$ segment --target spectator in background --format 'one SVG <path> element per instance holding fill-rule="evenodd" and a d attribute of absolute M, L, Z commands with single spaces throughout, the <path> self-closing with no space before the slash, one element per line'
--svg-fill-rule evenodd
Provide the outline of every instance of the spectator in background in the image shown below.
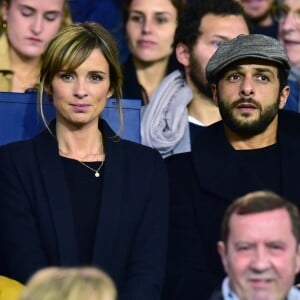
<path fill-rule="evenodd" d="M 287 54 L 291 64 L 291 70 L 289 76 L 289 83 L 291 90 L 286 106 L 283 108 L 295 111 L 300 112 L 300 0 L 282 0 L 279 6 L 279 39 L 283 46 Z"/>
<path fill-rule="evenodd" d="M 141 131 L 142 143 L 159 150 L 163 157 L 182 152 L 191 151 L 191 141 L 195 140 L 200 131 L 206 126 L 221 119 L 217 105 L 213 101 L 210 87 L 205 75 L 205 70 L 208 60 L 222 43 L 241 34 L 250 34 L 241 7 L 236 2 L 229 0 L 210 0 L 192 4 L 183 13 L 176 30 L 174 41 L 177 59 L 180 64 L 180 70 L 175 71 L 168 75 L 159 86 L 151 99 L 150 103 L 144 108 L 141 125 Z"/>
<path fill-rule="evenodd" d="M 218 250 L 222 259 L 223 265 L 228 277 L 223 280 L 222 288 L 221 292 L 215 294 L 210 300 L 234 299 L 239 300 L 261 299 L 266 300 L 300 300 L 300 291 L 295 287 L 293 287 L 296 275 L 300 269 L 300 220 L 298 208 L 275 193 L 267 191 L 256 191 L 247 194 L 236 199 L 228 208 L 223 218 L 221 233 L 223 239 L 218 242 Z"/>
<path fill-rule="evenodd" d="M 164 77 L 171 71 L 177 67 L 176 62 L 174 68 L 172 57 L 173 50 L 172 46 L 177 22 L 184 5 L 183 4 L 184 0 L 126 0 L 124 3 L 124 9 L 123 18 L 125 34 L 127 39 L 130 55 L 123 65 L 124 78 L 123 91 L 123 97 L 131 99 L 141 99 L 145 105 L 147 104 L 153 93 Z"/>
<path fill-rule="evenodd" d="M 40 64 L 41 56 L 50 40 L 53 38 L 60 28 L 71 23 L 71 18 L 68 7 L 67 0 L 50 0 L 52 1 L 37 0 L 33 1 L 29 0 L 2 0 L 1 5 L 0 28 L 1 32 L 0 41 L 0 91 L 9 92 L 23 92 L 31 88 L 36 88 L 39 82 Z"/>
<path fill-rule="evenodd" d="M 118 289 L 119 300 L 141 299 L 146 300 L 159 300 L 165 271 L 168 213 L 168 190 L 165 164 L 158 152 L 142 145 L 121 139 L 100 116 L 105 107 L 107 98 L 114 97 L 119 104 L 122 93 L 122 72 L 116 42 L 110 33 L 97 23 L 77 23 L 61 29 L 48 45 L 41 61 L 41 79 L 39 95 L 40 107 L 42 112 L 45 91 L 51 94 L 57 118 L 49 125 L 45 122 L 47 129 L 32 139 L 6 145 L 0 148 L 0 260 L 3 264 L 0 274 L 13 278 L 23 283 L 37 270 L 49 266 L 73 266 L 88 265 L 100 267 L 112 277 Z"/>
<path fill-rule="evenodd" d="M 91 267 L 63 268 L 55 267 L 49 267 L 40 270 L 33 275 L 27 283 L 21 294 L 20 300 L 117 300 L 117 293 L 115 285 L 110 277 L 106 274 L 98 269 Z"/>
<path fill-rule="evenodd" d="M 240 3 L 244 10 L 245 14 L 248 18 L 250 26 L 250 33 L 262 34 L 270 36 L 274 38 L 278 38 L 278 23 L 277 14 L 276 10 L 277 0 L 236 0 Z"/>

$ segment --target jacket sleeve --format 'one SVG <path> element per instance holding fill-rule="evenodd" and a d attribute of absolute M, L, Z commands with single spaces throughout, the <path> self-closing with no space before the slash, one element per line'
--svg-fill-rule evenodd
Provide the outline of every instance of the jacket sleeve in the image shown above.
<path fill-rule="evenodd" d="M 150 181 L 146 184 L 149 188 L 149 192 L 146 196 L 146 203 L 143 216 L 137 230 L 133 243 L 128 265 L 128 270 L 123 291 L 121 289 L 120 300 L 132 300 L 136 299 L 143 300 L 160 300 L 165 271 L 167 240 L 168 214 L 168 190 L 166 166 L 159 153 L 155 151 L 154 157 L 151 162 L 152 168 L 148 168 L 145 172 L 152 172 L 151 176 L 147 177 Z"/>
<path fill-rule="evenodd" d="M 33 206 L 30 201 L 30 197 L 27 186 L 29 174 L 28 170 L 24 170 L 20 171 L 19 165 L 21 161 L 26 162 L 26 158 L 22 158 L 23 152 L 18 152 L 19 158 L 16 160 L 14 156 L 15 152 L 11 151 L 11 147 L 4 146 L 0 148 L 0 246 L 0 262 L 1 274 L 15 279 L 23 283 L 25 283 L 30 275 L 38 269 L 47 265 L 47 259 L 40 242 L 38 230 L 33 215 Z"/>

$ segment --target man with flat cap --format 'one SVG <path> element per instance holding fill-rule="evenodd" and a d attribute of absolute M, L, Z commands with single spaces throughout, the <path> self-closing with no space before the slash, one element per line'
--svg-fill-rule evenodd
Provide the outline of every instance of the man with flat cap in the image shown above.
<path fill-rule="evenodd" d="M 277 40 L 263 35 L 252 34 L 242 35 L 221 45 L 209 61 L 206 70 L 206 76 L 212 87 L 213 97 L 219 108 L 223 120 L 206 128 L 194 144 L 191 152 L 178 154 L 166 159 L 169 173 L 170 195 L 170 214 L 168 263 L 165 290 L 172 290 L 172 300 L 185 300 L 208 299 L 214 289 L 220 285 L 225 274 L 215 246 L 220 237 L 219 229 L 224 212 L 234 199 L 255 190 L 270 190 L 284 197 L 300 207 L 300 114 L 282 110 L 289 94 L 289 88 L 286 83 L 290 67 L 288 59 L 283 49 Z M 168 272 L 172 269 L 172 277 Z"/>

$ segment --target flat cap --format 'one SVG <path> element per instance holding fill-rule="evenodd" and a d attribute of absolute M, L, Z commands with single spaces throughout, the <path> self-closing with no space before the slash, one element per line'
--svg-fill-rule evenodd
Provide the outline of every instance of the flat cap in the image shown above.
<path fill-rule="evenodd" d="M 242 59 L 253 58 L 257 58 L 276 63 L 280 65 L 289 72 L 290 66 L 289 61 L 287 56 L 283 48 L 280 44 L 278 40 L 268 36 L 260 34 L 252 34 L 248 35 L 241 35 L 231 40 L 227 41 L 219 47 L 209 61 L 206 68 L 206 77 L 209 82 L 215 82 L 220 72 L 224 70 L 228 66 L 237 61 Z"/>

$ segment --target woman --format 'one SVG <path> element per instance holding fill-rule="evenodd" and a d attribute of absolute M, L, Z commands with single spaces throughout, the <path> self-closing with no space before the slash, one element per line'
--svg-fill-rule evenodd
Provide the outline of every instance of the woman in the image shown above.
<path fill-rule="evenodd" d="M 124 13 L 123 19 L 130 55 L 123 65 L 124 77 L 123 93 L 125 98 L 133 99 L 142 99 L 144 104 L 148 103 L 154 91 L 165 76 L 170 72 L 177 68 L 176 60 L 172 55 L 173 51 L 172 47 L 173 39 L 179 15 L 183 8 L 183 0 L 126 0 L 124 6 Z"/>
<path fill-rule="evenodd" d="M 0 148 L 0 261 L 5 263 L 3 274 L 24 283 L 37 269 L 51 265 L 64 266 L 91 265 L 100 267 L 112 277 L 119 290 L 120 299 L 159 299 L 164 272 L 168 216 L 168 191 L 165 165 L 158 152 L 142 145 L 120 139 L 99 116 L 105 107 L 106 99 L 110 97 L 121 98 L 122 74 L 115 41 L 105 29 L 95 23 L 85 23 L 71 25 L 63 29 L 49 44 L 42 58 L 41 69 L 40 99 L 43 100 L 43 89 L 51 94 L 56 111 L 56 122 L 50 124 L 48 129 L 33 139 L 28 141 L 11 144 Z"/>
<path fill-rule="evenodd" d="M 101 271 L 95 268 L 89 267 L 67 268 L 49 267 L 36 272 L 26 285 L 21 295 L 20 300 L 116 300 L 116 289 L 114 283 L 108 275 Z"/>
<path fill-rule="evenodd" d="M 9 92 L 23 92 L 28 89 L 36 87 L 38 83 L 40 68 L 40 57 L 49 41 L 53 38 L 58 31 L 60 27 L 71 23 L 67 0 L 53 0 L 49 1 L 39 0 L 3 0 L 1 4 L 0 29 L 1 34 L 0 39 L 0 91 Z"/>

